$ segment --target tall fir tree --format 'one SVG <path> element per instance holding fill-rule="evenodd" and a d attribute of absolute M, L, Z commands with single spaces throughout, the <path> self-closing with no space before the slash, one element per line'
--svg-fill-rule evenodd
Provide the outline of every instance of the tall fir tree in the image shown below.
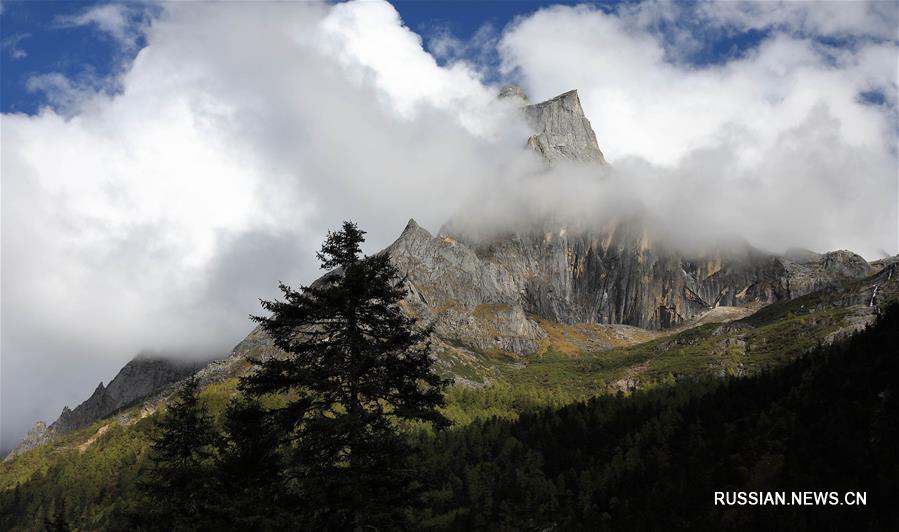
<path fill-rule="evenodd" d="M 257 370 L 242 380 L 241 387 L 249 395 L 288 394 L 293 399 L 272 413 L 280 428 L 293 439 L 289 473 L 301 501 L 304 526 L 333 529 L 397 528 L 403 526 L 405 509 L 412 503 L 416 476 L 408 460 L 410 449 L 398 426 L 407 421 L 426 421 L 442 429 L 448 422 L 436 409 L 444 403 L 443 392 L 447 382 L 435 373 L 430 355 L 429 331 L 401 312 L 399 304 L 406 294 L 404 281 L 386 253 L 363 257 L 361 249 L 365 233 L 352 222 L 345 222 L 339 232 L 329 232 L 318 256 L 322 269 L 333 270 L 318 282 L 296 289 L 280 284 L 284 300 L 262 301 L 262 305 L 271 315 L 252 317 L 288 356 L 259 362 Z"/>
<path fill-rule="evenodd" d="M 222 419 L 223 433 L 218 439 L 216 446 L 217 450 L 213 465 L 212 484 L 217 501 L 215 518 L 217 530 L 290 530 L 291 520 L 285 509 L 291 507 L 282 480 L 282 462 L 279 450 L 281 439 L 279 432 L 273 425 L 270 417 L 258 401 L 237 396 L 229 404 Z"/>
<path fill-rule="evenodd" d="M 150 501 L 150 509 L 141 520 L 144 525 L 140 528 L 171 530 L 209 530 L 208 517 L 211 511 L 212 499 L 209 489 L 210 461 L 215 435 L 212 419 L 199 398 L 199 382 L 197 376 L 191 376 L 184 383 L 174 398 L 168 403 L 166 413 L 157 421 L 151 447 L 152 467 L 143 488 Z"/>
<path fill-rule="evenodd" d="M 48 516 L 45 518 L 43 530 L 46 532 L 70 532 L 71 528 L 66 519 L 65 500 L 61 497 L 56 503 L 56 507 L 52 518 Z"/>

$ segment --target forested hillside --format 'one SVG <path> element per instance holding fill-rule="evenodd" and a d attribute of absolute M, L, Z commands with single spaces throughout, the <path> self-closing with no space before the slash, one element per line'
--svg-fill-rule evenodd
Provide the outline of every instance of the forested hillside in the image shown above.
<path fill-rule="evenodd" d="M 515 421 L 497 419 L 479 420 L 464 428 L 422 442 L 427 458 L 424 464 L 435 482 L 419 515 L 424 529 L 595 529 L 638 530 L 683 529 L 833 530 L 844 529 L 895 529 L 899 515 L 894 499 L 899 470 L 894 454 L 899 444 L 899 401 L 896 377 L 899 373 L 899 306 L 893 306 L 874 326 L 847 341 L 818 348 L 787 365 L 749 377 L 688 382 L 627 395 L 601 396 L 559 409 L 523 414 Z M 866 507 L 714 507 L 714 491 L 769 491 L 866 491 L 868 496 Z"/>
<path fill-rule="evenodd" d="M 889 529 L 899 518 L 891 497 L 899 477 L 899 465 L 892 456 L 899 443 L 899 410 L 895 378 L 899 371 L 899 307 L 893 306 L 869 329 L 845 341 L 818 348 L 787 365 L 746 377 L 686 380 L 630 394 L 605 395 L 560 408 L 569 399 L 522 385 L 477 391 L 450 389 L 446 411 L 457 427 L 436 435 L 428 429 L 409 430 L 418 452 L 417 467 L 428 481 L 422 500 L 406 500 L 410 526 L 421 529 L 630 529 L 738 529 L 784 527 L 800 530 L 856 528 Z M 112 529 L 141 503 L 137 483 L 149 467 L 148 444 L 156 414 L 129 428 L 113 426 L 87 447 L 41 447 L 3 466 L 0 527 L 4 530 L 32 530 L 64 522 L 74 530 Z M 715 507 L 714 491 L 759 491 L 865 491 L 868 498 L 865 507 Z M 200 399 L 219 420 L 236 382 L 207 387 Z"/>

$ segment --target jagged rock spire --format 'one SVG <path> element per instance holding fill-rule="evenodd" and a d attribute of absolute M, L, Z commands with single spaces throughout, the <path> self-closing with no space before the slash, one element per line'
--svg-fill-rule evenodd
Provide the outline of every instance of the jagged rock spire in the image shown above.
<path fill-rule="evenodd" d="M 601 165 L 607 164 L 597 142 L 595 134 L 589 121 L 584 114 L 577 91 L 572 90 L 540 103 L 526 106 L 524 110 L 528 122 L 535 134 L 528 139 L 528 145 L 550 162 L 558 160 L 572 160 L 597 163 Z"/>
<path fill-rule="evenodd" d="M 508 85 L 502 88 L 498 95 L 498 99 L 519 102 L 522 106 L 527 122 L 533 133 L 526 143 L 549 163 L 561 160 L 570 160 L 595 163 L 602 165 L 607 164 L 597 142 L 595 133 L 581 106 L 577 90 L 572 90 L 540 103 L 530 104 L 527 95 L 520 86 Z"/>
<path fill-rule="evenodd" d="M 410 218 L 405 227 L 403 232 L 414 230 L 420 227 L 414 218 Z"/>

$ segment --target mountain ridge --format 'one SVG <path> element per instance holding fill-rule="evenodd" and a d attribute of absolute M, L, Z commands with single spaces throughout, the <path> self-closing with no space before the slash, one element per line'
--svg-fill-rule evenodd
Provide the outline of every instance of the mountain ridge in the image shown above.
<path fill-rule="evenodd" d="M 44 444 L 57 436 L 77 430 L 112 414 L 118 410 L 147 397 L 165 386 L 188 376 L 204 366 L 206 362 L 179 361 L 170 357 L 145 353 L 140 353 L 121 368 L 106 387 L 101 381 L 90 397 L 72 409 L 65 406 L 56 421 L 48 425 L 42 421 L 37 421 L 23 441 L 8 454 L 4 461 L 10 460 L 36 446 Z"/>
<path fill-rule="evenodd" d="M 557 220 L 533 220 L 530 225 L 499 237 L 478 240 L 454 232 L 450 223 L 434 236 L 411 218 L 398 238 L 384 250 L 405 277 L 408 294 L 402 303 L 403 311 L 434 327 L 436 349 L 441 366 L 460 383 L 477 386 L 469 372 L 491 373 L 489 356 L 510 356 L 515 364 L 524 364 L 524 358 L 543 352 L 554 339 L 551 323 L 562 328 L 586 324 L 601 327 L 635 327 L 649 331 L 671 331 L 699 321 L 714 309 L 726 307 L 759 308 L 869 278 L 876 269 L 857 254 L 843 250 L 821 254 L 794 250 L 782 255 L 771 254 L 741 243 L 702 252 L 686 253 L 654 237 L 648 221 L 635 216 L 592 226 L 563 223 Z M 521 98 L 523 112 L 532 132 L 525 145 L 543 157 L 548 166 L 566 160 L 599 170 L 607 164 L 575 90 L 536 104 L 529 104 L 522 90 L 513 87 L 502 90 L 506 97 Z M 91 397 L 73 410 L 65 408 L 57 421 L 48 426 L 39 422 L 7 459 L 107 416 L 124 406 L 159 394 L 196 368 L 182 370 L 134 359 L 105 388 L 101 382 Z M 249 357 L 280 356 L 271 341 L 257 328 L 236 346 L 228 358 L 205 366 L 199 373 L 209 382 L 239 375 Z M 894 266 L 883 261 L 883 271 Z"/>

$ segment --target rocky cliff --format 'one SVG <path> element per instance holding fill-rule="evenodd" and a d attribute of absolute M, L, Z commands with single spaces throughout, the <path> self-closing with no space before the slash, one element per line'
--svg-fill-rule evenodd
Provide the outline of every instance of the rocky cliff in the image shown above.
<path fill-rule="evenodd" d="M 718 306 L 757 306 L 794 298 L 848 279 L 860 279 L 874 272 L 860 256 L 844 251 L 829 253 L 801 263 L 750 248 L 737 251 L 714 251 L 700 256 L 687 256 L 648 240 L 638 222 L 620 223 L 607 228 L 571 230 L 549 224 L 550 231 L 521 233 L 490 242 L 468 244 L 446 234 L 433 236 L 411 220 L 397 241 L 387 249 L 398 268 L 407 276 L 409 312 L 434 325 L 438 336 L 478 350 L 498 350 L 526 354 L 535 352 L 545 334 L 535 318 L 569 324 L 582 323 L 623 324 L 652 329 L 666 329 L 697 317 Z"/>
<path fill-rule="evenodd" d="M 595 163 L 602 165 L 607 164 L 600 149 L 593 129 L 582 108 L 577 91 L 572 90 L 544 102 L 523 107 L 525 116 L 534 133 L 527 141 L 529 146 L 540 154 L 548 161 L 571 160 Z"/>
<path fill-rule="evenodd" d="M 591 226 L 565 223 L 554 220 L 533 220 L 520 230 L 483 240 L 454 233 L 450 223 L 435 237 L 411 220 L 396 242 L 387 249 L 399 269 L 407 276 L 410 293 L 407 303 L 408 311 L 434 326 L 440 338 L 478 350 L 497 350 L 525 354 L 535 352 L 545 334 L 536 319 L 565 323 L 625 324 L 651 329 L 666 329 L 693 319 L 716 307 L 762 305 L 793 298 L 851 279 L 861 279 L 874 272 L 862 257 L 844 250 L 821 255 L 795 250 L 783 256 L 766 253 L 736 239 L 723 245 L 708 245 L 704 251 L 686 253 L 660 238 L 649 217 L 637 214 Z M 527 143 L 551 165 L 561 160 L 585 162 L 599 167 L 606 164 L 576 91 L 570 91 L 547 101 L 522 107 L 533 134 Z M 506 87 L 500 95 L 527 103 L 527 98 L 518 87 Z"/>
<path fill-rule="evenodd" d="M 145 397 L 169 383 L 179 380 L 206 364 L 178 362 L 170 359 L 157 357 L 152 355 L 141 354 L 126 364 L 105 388 L 102 381 L 89 398 L 74 409 L 64 408 L 60 416 L 50 428 L 62 433 L 76 430 L 108 415 L 116 410 Z"/>
<path fill-rule="evenodd" d="M 203 362 L 185 362 L 147 354 L 140 354 L 125 365 L 107 386 L 101 382 L 89 398 L 73 409 L 66 406 L 56 421 L 48 426 L 42 421 L 37 422 L 23 441 L 7 456 L 7 460 L 33 447 L 45 443 L 54 437 L 79 429 L 105 417 L 122 408 L 143 399 L 166 386 L 187 376 L 207 364 Z"/>

